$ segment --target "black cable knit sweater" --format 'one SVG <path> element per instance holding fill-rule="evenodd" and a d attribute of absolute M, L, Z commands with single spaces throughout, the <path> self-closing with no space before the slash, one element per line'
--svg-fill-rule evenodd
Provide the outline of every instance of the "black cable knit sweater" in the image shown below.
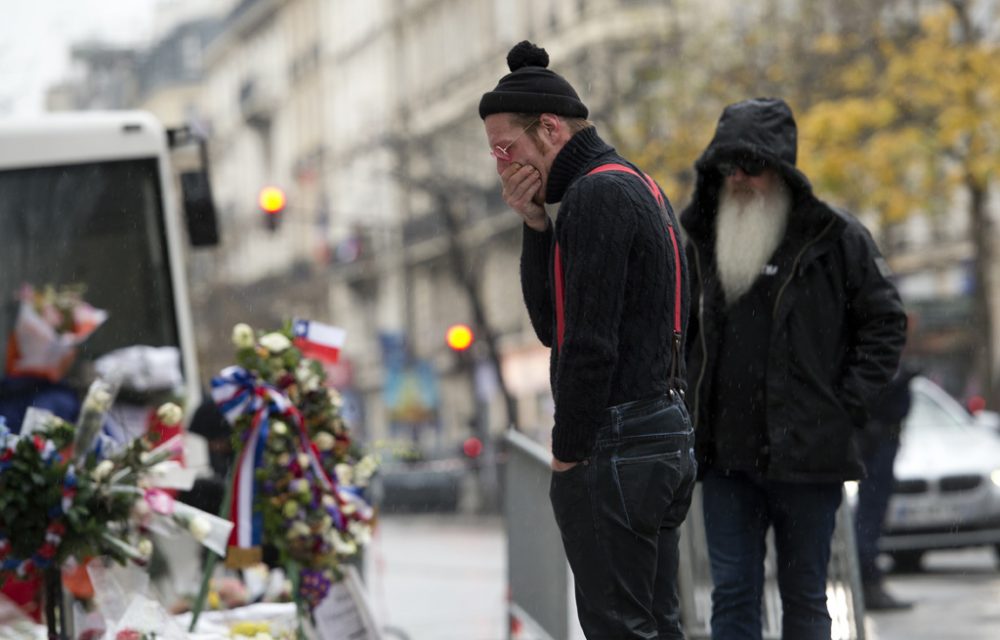
<path fill-rule="evenodd" d="M 546 203 L 560 203 L 556 224 L 541 233 L 524 226 L 521 263 L 522 290 L 532 324 L 541 342 L 552 348 L 550 376 L 555 405 L 555 423 L 552 434 L 553 455 L 564 462 L 588 458 L 608 406 L 661 396 L 671 387 L 675 260 L 667 224 L 679 228 L 668 202 L 666 217 L 642 178 L 621 172 L 608 172 L 587 176 L 587 172 L 603 164 L 616 163 L 635 168 L 599 137 L 593 127 L 575 134 L 557 156 L 548 177 Z M 552 259 L 557 241 L 560 249 L 564 281 L 565 330 L 563 346 L 557 346 Z M 682 320 L 687 322 L 688 274 L 682 251 Z M 685 379 L 682 357 L 675 372 L 680 380 Z"/>

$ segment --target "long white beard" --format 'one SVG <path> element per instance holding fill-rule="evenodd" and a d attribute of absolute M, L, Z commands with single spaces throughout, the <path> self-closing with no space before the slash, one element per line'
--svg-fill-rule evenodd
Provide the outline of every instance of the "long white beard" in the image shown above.
<path fill-rule="evenodd" d="M 724 292 L 727 305 L 731 305 L 749 290 L 783 239 L 790 208 L 791 196 L 785 184 L 777 183 L 774 189 L 764 192 L 759 191 L 734 193 L 727 185 L 721 191 L 717 217 L 716 258 L 719 279 Z"/>

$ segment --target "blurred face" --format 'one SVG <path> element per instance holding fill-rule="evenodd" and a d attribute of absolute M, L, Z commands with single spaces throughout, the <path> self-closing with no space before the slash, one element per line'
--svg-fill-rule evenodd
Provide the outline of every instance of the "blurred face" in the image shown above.
<path fill-rule="evenodd" d="M 734 199 L 745 203 L 756 197 L 768 197 L 772 195 L 783 186 L 783 181 L 777 172 L 763 164 L 753 161 L 748 161 L 739 163 L 720 163 L 717 167 L 724 177 L 723 189 L 727 196 Z"/>
<path fill-rule="evenodd" d="M 497 174 L 503 174 L 509 167 L 528 165 L 537 169 L 541 177 L 541 187 L 532 199 L 538 204 L 543 204 L 548 174 L 554 159 L 562 145 L 558 143 L 558 132 L 565 129 L 557 117 L 544 113 L 538 118 L 523 125 L 510 113 L 491 114 L 485 118 L 484 124 L 491 155 L 495 158 Z"/>

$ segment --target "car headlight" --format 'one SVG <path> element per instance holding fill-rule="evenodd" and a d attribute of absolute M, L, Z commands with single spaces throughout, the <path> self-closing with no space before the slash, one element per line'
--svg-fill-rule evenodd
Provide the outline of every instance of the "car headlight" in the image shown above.
<path fill-rule="evenodd" d="M 1000 469 L 991 472 L 990 477 L 992 481 L 995 486 L 1000 487 Z"/>

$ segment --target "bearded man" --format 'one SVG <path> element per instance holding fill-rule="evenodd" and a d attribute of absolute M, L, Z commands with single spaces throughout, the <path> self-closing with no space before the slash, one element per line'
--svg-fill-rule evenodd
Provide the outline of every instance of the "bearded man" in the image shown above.
<path fill-rule="evenodd" d="M 797 134 L 792 111 L 784 101 L 770 98 L 748 100 L 725 107 L 710 145 L 696 163 L 697 181 L 693 199 L 680 218 L 688 234 L 687 256 L 693 270 L 688 348 L 689 402 L 695 427 L 705 524 L 713 582 L 711 627 L 713 639 L 760 638 L 766 532 L 774 527 L 784 639 L 830 639 L 831 621 L 826 602 L 826 581 L 835 516 L 842 498 L 842 482 L 863 476 L 855 436 L 867 424 L 867 407 L 894 375 L 905 339 L 906 318 L 887 266 L 866 229 L 854 217 L 817 199 L 806 176 L 796 168 Z"/>

